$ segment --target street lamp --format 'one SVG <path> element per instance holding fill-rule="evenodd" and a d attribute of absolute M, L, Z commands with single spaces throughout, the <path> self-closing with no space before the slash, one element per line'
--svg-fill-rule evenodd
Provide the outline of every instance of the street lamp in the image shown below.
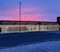
<path fill-rule="evenodd" d="M 20 33 L 21 30 L 21 2 L 19 2 L 19 21 L 18 22 L 19 28 L 18 29 Z"/>

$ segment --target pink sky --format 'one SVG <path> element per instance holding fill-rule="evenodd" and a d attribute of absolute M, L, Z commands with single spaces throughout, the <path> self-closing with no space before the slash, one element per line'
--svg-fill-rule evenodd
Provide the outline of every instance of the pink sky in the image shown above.
<path fill-rule="evenodd" d="M 59 4 L 60 6 L 60 0 L 3 0 L 5 1 L 1 0 L 0 1 L 0 20 L 19 20 L 19 6 L 20 6 L 19 2 L 21 1 L 22 12 L 21 16 L 21 20 L 28 21 L 55 21 L 56 23 L 57 19 L 56 19 L 59 15 L 60 17 L 60 9 Z"/>
<path fill-rule="evenodd" d="M 26 21 L 27 20 L 27 21 L 31 21 L 32 20 L 32 21 L 40 21 L 43 20 L 43 18 L 38 18 L 44 15 L 44 14 L 40 14 L 38 13 L 38 14 L 37 13 L 29 14 L 27 14 L 34 11 L 37 11 L 40 10 L 39 8 L 35 8 L 34 6 L 33 8 L 22 8 L 22 10 L 21 10 L 21 20 Z M 1 10 L 0 13 L 2 13 L 5 14 L 5 16 L 3 16 L 3 18 L 1 17 L 0 20 L 19 20 L 19 9 L 17 8 L 17 9 L 6 9 L 2 12 Z M 42 10 L 42 9 L 41 10 Z"/>
<path fill-rule="evenodd" d="M 39 7 L 25 7 L 21 9 L 21 16 L 20 20 L 23 21 L 47 21 L 48 19 L 49 18 L 45 19 L 47 18 L 44 19 L 44 17 L 48 17 L 52 15 L 50 14 L 41 13 L 39 12 L 37 14 L 37 11 L 43 11 L 45 10 L 45 8 Z M 19 8 L 15 8 L 11 9 L 12 8 L 8 9 L 3 10 L 5 11 L 0 11 L 0 13 L 4 14 L 4 16 L 0 17 L 0 20 L 19 20 Z M 2 19 L 2 17 L 3 17 L 3 18 Z"/>

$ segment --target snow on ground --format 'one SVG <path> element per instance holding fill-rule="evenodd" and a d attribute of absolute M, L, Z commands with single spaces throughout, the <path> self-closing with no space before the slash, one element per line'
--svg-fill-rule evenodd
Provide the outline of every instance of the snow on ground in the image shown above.
<path fill-rule="evenodd" d="M 60 52 L 60 41 L 52 41 L 48 42 L 38 43 L 28 45 L 20 46 L 9 48 L 4 49 L 0 49 L 0 52 Z"/>

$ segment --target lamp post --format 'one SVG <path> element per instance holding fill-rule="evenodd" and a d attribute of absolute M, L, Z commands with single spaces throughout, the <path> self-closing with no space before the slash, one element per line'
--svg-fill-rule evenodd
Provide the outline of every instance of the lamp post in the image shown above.
<path fill-rule="evenodd" d="M 21 2 L 19 2 L 19 22 L 18 20 L 19 24 L 19 33 L 21 30 Z"/>
<path fill-rule="evenodd" d="M 41 23 L 39 22 L 38 21 L 39 26 L 39 30 L 40 32 L 40 27 Z"/>
<path fill-rule="evenodd" d="M 20 4 L 19 7 L 19 21 L 21 21 L 21 2 L 18 4 Z"/>

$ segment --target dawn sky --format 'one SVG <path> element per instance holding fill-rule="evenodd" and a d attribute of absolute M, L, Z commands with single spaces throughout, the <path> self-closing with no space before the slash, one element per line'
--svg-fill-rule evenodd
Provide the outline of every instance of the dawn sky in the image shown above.
<path fill-rule="evenodd" d="M 60 16 L 60 0 L 4 0 L 0 0 L 0 20 L 19 20 L 19 2 L 21 1 L 22 5 L 21 3 L 21 20 L 24 21 L 56 21 L 57 16 Z"/>

